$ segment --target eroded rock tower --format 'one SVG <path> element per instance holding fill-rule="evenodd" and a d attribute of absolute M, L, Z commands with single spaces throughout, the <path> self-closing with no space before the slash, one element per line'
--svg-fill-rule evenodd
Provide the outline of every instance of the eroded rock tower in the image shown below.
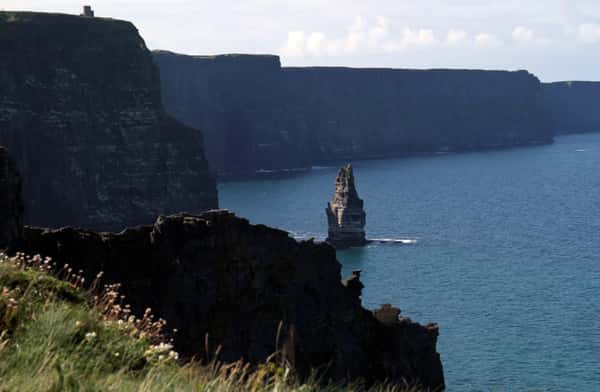
<path fill-rule="evenodd" d="M 363 200 L 359 198 L 355 187 L 352 166 L 349 164 L 339 170 L 336 180 L 336 189 L 332 201 L 328 203 L 326 210 L 328 221 L 328 235 L 327 242 L 338 248 L 346 248 L 354 246 L 364 246 L 367 242 L 365 235 L 366 214 L 363 208 Z"/>

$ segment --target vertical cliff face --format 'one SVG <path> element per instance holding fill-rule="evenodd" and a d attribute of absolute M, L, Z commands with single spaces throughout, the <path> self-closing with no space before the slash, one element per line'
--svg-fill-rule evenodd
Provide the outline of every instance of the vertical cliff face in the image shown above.
<path fill-rule="evenodd" d="M 272 169 L 306 166 L 311 158 L 299 156 L 293 134 L 288 132 L 288 139 L 282 137 L 280 132 L 287 132 L 288 120 L 284 118 L 280 108 L 283 97 L 281 89 L 281 68 L 278 56 L 262 55 L 187 56 L 158 50 L 153 56 L 160 68 L 164 104 L 168 112 L 187 125 L 198 127 L 206 131 L 207 156 L 213 169 L 224 175 L 252 175 L 257 168 Z"/>
<path fill-rule="evenodd" d="M 325 379 L 408 382 L 435 389 L 444 385 L 442 366 L 436 348 L 438 328 L 435 324 L 423 326 L 399 316 L 383 318 L 380 311 L 375 315 L 361 306 L 360 296 L 362 285 L 357 274 L 344 283 L 340 282 L 340 265 L 336 259 L 335 250 L 328 245 L 294 241 L 286 232 L 254 225 L 225 211 L 213 211 L 198 216 L 178 215 L 159 218 L 154 225 L 137 227 L 118 234 L 100 234 L 85 230 L 67 229 L 55 230 L 25 229 L 26 251 L 53 257 L 58 263 L 68 263 L 73 269 L 83 269 L 91 278 L 100 270 L 105 272 L 106 282 L 121 282 L 128 301 L 137 313 L 148 307 L 168 321 L 170 327 L 179 329 L 175 339 L 177 349 L 184 354 L 207 358 L 220 346 L 220 360 L 227 361 L 244 360 L 258 364 L 278 350 L 282 350 L 300 374 L 306 376 L 314 369 L 321 371 Z"/>
<path fill-rule="evenodd" d="M 363 207 L 363 200 L 359 198 L 355 186 L 352 167 L 349 163 L 348 165 L 340 169 L 336 178 L 334 195 L 331 202 L 329 202 L 326 211 L 328 222 L 328 235 L 327 242 L 338 248 L 343 248 L 366 245 L 366 241 L 364 228 L 366 223 L 366 214 Z"/>
<path fill-rule="evenodd" d="M 13 246 L 14 242 L 22 237 L 23 231 L 23 210 L 21 188 L 21 179 L 14 166 L 13 160 L 9 157 L 8 152 L 5 148 L 0 146 L 0 250 L 4 250 Z"/>
<path fill-rule="evenodd" d="M 206 128 L 210 163 L 222 175 L 250 174 L 261 169 L 269 170 L 299 168 L 332 161 L 403 155 L 424 152 L 459 151 L 552 142 L 551 126 L 546 122 L 541 100 L 541 85 L 538 79 L 525 71 L 410 70 L 331 68 L 280 68 L 278 58 L 271 56 L 236 56 L 194 57 L 155 51 L 154 56 L 160 68 L 165 104 L 168 111 L 186 124 Z M 237 143 L 227 143 L 233 134 Z"/>
<path fill-rule="evenodd" d="M 544 95 L 547 114 L 554 131 L 558 133 L 569 133 L 596 132 L 600 131 L 600 110 L 598 110 L 600 99 L 600 82 L 558 82 L 552 83 L 544 84 Z"/>
<path fill-rule="evenodd" d="M 78 225 L 104 229 L 120 229 L 128 225 L 152 222 L 158 214 L 180 211 L 200 211 L 217 207 L 216 183 L 209 174 L 200 131 L 185 126 L 165 114 L 162 107 L 158 71 L 142 39 L 132 24 L 116 20 L 49 14 L 0 12 L 0 143 L 9 148 L 22 174 L 28 223 L 47 226 Z"/>

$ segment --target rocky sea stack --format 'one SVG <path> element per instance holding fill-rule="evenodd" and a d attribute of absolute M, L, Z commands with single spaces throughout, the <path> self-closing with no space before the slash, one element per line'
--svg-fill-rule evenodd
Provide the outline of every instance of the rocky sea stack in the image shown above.
<path fill-rule="evenodd" d="M 332 201 L 328 203 L 326 210 L 328 221 L 328 235 L 327 242 L 338 248 L 346 248 L 356 246 L 364 246 L 367 242 L 365 235 L 366 214 L 363 208 L 363 200 L 359 198 L 355 186 L 352 166 L 349 164 L 339 170 L 336 180 L 335 192 Z"/>
<path fill-rule="evenodd" d="M 12 246 L 14 241 L 18 239 L 22 236 L 23 224 L 22 220 L 23 216 L 23 207 L 21 199 L 21 180 L 6 149 L 0 146 L 0 250 L 8 248 Z"/>

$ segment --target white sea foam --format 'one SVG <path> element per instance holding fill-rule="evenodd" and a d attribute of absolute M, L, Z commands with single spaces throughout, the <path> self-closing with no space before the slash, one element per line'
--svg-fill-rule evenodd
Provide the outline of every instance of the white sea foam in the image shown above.
<path fill-rule="evenodd" d="M 399 244 L 404 244 L 408 245 L 411 244 L 415 244 L 418 242 L 417 239 L 411 238 L 402 238 L 398 239 L 390 238 L 375 238 L 373 239 L 369 239 L 370 242 L 384 243 Z"/>

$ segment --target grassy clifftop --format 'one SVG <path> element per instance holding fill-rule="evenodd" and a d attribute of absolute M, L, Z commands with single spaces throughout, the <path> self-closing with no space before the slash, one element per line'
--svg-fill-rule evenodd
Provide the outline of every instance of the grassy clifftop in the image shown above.
<path fill-rule="evenodd" d="M 113 32 L 136 30 L 133 24 L 127 21 L 109 18 L 91 18 L 74 15 L 58 13 L 28 12 L 30 11 L 0 11 L 0 21 L 7 23 L 27 23 L 31 26 L 43 26 L 47 27 L 61 25 L 65 28 L 69 28 L 75 25 L 84 25 L 93 27 L 100 26 L 104 31 L 107 27 L 112 27 Z"/>
<path fill-rule="evenodd" d="M 325 386 L 314 382 L 302 383 L 297 381 L 285 363 L 267 363 L 252 370 L 242 363 L 224 366 L 211 361 L 183 363 L 166 337 L 164 322 L 153 318 L 149 309 L 142 318 L 132 317 L 114 285 L 101 290 L 97 290 L 98 280 L 88 284 L 67 265 L 51 275 L 49 271 L 56 268 L 48 258 L 18 256 L 10 258 L 0 253 L 0 391 L 240 391 L 361 391 L 360 386 Z M 402 391 L 401 387 L 379 386 L 369 391 Z"/>

